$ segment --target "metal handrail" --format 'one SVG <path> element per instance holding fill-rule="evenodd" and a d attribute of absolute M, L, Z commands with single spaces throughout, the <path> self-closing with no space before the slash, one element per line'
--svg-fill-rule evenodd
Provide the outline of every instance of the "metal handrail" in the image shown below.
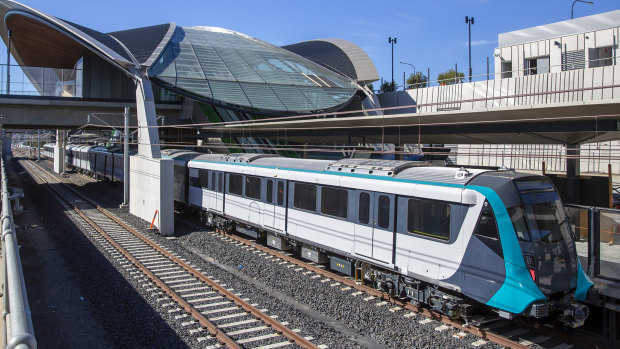
<path fill-rule="evenodd" d="M 2 156 L 0 165 L 1 169 L 2 213 L 0 221 L 2 225 L 2 242 L 3 294 L 4 312 L 3 310 L 5 348 L 35 349 L 37 345 L 34 333 L 21 262 L 19 252 L 19 247 L 16 237 L 11 204 L 11 197 L 8 188 L 4 158 Z"/>

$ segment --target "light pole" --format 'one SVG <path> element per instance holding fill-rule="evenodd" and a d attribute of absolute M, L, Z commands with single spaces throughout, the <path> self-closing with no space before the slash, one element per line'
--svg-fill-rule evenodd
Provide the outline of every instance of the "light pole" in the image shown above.
<path fill-rule="evenodd" d="M 394 37 L 395 38 L 389 37 L 388 42 L 389 43 L 391 44 L 392 62 L 392 72 L 391 81 L 392 85 L 395 85 L 394 80 L 394 76 L 393 73 L 394 69 L 393 49 L 393 45 L 397 43 L 397 39 L 398 38 Z"/>
<path fill-rule="evenodd" d="M 573 16 L 573 12 L 575 3 L 579 2 L 583 3 L 592 4 L 590 5 L 595 4 L 591 1 L 576 0 L 572 3 L 571 10 L 571 19 L 575 18 Z"/>
<path fill-rule="evenodd" d="M 471 25 L 475 24 L 474 23 L 474 17 L 469 18 L 471 17 L 466 16 L 465 20 L 468 25 L 469 33 L 469 82 L 473 81 L 472 80 L 472 76 L 471 57 Z"/>
<path fill-rule="evenodd" d="M 399 63 L 402 64 L 411 66 L 413 69 L 413 73 L 414 77 L 416 75 L 416 71 L 414 65 L 412 64 L 400 61 Z M 405 84 L 406 86 L 406 81 Z"/>

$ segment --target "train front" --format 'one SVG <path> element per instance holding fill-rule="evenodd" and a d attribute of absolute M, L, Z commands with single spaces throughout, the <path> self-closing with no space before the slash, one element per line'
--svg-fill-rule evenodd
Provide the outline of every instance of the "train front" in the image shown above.
<path fill-rule="evenodd" d="M 517 173 L 510 171 L 500 171 L 490 176 L 485 174 L 487 184 L 499 197 L 508 215 L 511 225 L 505 224 L 502 230 L 499 217 L 498 224 L 504 250 L 512 249 L 514 253 L 505 254 L 505 259 L 516 267 L 509 276 L 507 272 L 507 284 L 512 284 L 512 302 L 519 302 L 525 307 L 521 314 L 538 318 L 554 315 L 567 326 L 576 327 L 583 325 L 589 314 L 589 308 L 582 303 L 588 296 L 593 284 L 581 267 L 576 250 L 575 239 L 567 213 L 553 184 L 547 177 Z M 494 207 L 497 217 L 502 215 L 502 207 Z M 476 182 L 484 181 L 484 178 L 476 178 Z"/>

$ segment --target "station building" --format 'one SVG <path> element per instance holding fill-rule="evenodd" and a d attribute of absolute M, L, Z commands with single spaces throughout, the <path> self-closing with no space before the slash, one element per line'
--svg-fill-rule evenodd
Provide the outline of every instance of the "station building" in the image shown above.
<path fill-rule="evenodd" d="M 154 99 L 157 104 L 182 104 L 181 112 L 175 120 L 166 120 L 167 124 L 205 125 L 211 123 L 329 112 L 343 110 L 356 110 L 374 107 L 372 92 L 364 86 L 379 79 L 376 68 L 366 53 L 354 43 L 341 39 L 325 39 L 308 41 L 279 47 L 235 31 L 213 27 L 185 27 L 172 23 L 105 33 L 49 15 L 13 1 L 1 0 L 0 13 L 4 25 L 0 26 L 0 33 L 11 54 L 41 96 L 73 97 L 88 100 L 135 100 L 135 83 L 126 73 L 126 69 L 140 69 L 153 84 Z M 247 147 L 254 145 L 258 151 L 269 151 L 270 140 L 247 137 L 236 137 L 227 140 L 227 144 L 243 144 Z M 184 135 L 185 139 L 199 136 L 200 125 Z M 161 131 L 164 140 L 166 131 Z"/>

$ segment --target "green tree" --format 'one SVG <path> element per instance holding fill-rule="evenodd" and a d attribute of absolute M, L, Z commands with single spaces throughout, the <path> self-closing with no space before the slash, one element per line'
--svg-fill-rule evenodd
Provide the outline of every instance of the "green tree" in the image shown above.
<path fill-rule="evenodd" d="M 428 77 L 421 73 L 422 72 L 417 72 L 414 74 L 410 74 L 406 81 L 408 90 L 409 89 L 422 88 L 427 87 L 428 81 Z"/>
<path fill-rule="evenodd" d="M 392 82 L 384 81 L 381 86 L 381 91 L 384 92 L 392 92 L 396 91 L 396 84 L 393 80 Z"/>
<path fill-rule="evenodd" d="M 438 82 L 441 84 L 445 84 L 449 85 L 451 84 L 462 83 L 464 80 L 464 73 L 462 72 L 458 72 L 458 73 L 453 69 L 449 69 L 448 71 L 440 73 L 437 78 Z"/>

